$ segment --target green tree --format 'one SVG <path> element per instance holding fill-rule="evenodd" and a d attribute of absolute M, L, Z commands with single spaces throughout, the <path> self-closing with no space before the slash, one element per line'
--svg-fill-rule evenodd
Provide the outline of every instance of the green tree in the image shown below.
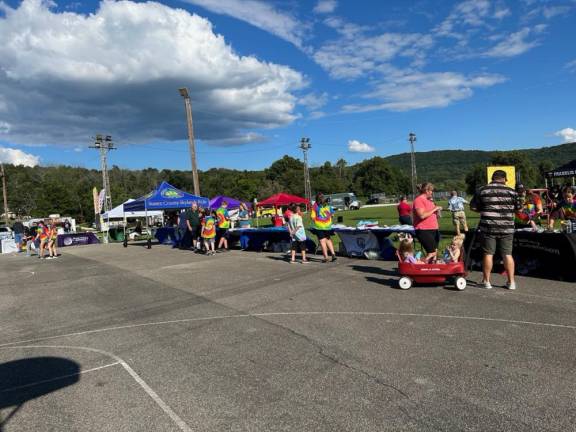
<path fill-rule="evenodd" d="M 467 194 L 473 194 L 482 186 L 487 184 L 486 171 L 486 166 L 482 165 L 477 165 L 465 176 L 466 190 Z"/>

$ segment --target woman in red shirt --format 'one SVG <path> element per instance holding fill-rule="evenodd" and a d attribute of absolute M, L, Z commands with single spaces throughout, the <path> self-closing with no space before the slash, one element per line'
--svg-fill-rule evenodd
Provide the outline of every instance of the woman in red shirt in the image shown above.
<path fill-rule="evenodd" d="M 429 262 L 433 261 L 436 257 L 439 240 L 439 235 L 438 212 L 442 210 L 442 207 L 436 206 L 432 200 L 434 188 L 431 183 L 424 183 L 420 189 L 420 194 L 414 199 L 413 206 L 414 227 L 416 231 L 416 236 L 426 251 L 427 255 L 424 261 Z"/>
<path fill-rule="evenodd" d="M 400 199 L 399 203 L 397 207 L 399 218 L 399 223 L 402 225 L 412 225 L 412 219 L 411 217 L 412 209 L 411 205 L 407 202 L 407 198 L 404 194 Z"/>

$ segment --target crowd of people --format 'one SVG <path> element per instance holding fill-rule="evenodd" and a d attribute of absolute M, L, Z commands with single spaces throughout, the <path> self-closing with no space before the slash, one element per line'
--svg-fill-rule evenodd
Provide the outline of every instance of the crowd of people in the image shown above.
<path fill-rule="evenodd" d="M 419 193 L 410 205 L 406 196 L 401 196 L 397 208 L 400 225 L 413 225 L 416 238 L 421 245 L 424 252 L 415 252 L 414 239 L 411 235 L 401 235 L 398 251 L 401 259 L 412 264 L 448 263 L 462 261 L 462 247 L 469 230 L 465 208 L 469 203 L 470 209 L 480 213 L 479 231 L 481 235 L 483 255 L 483 276 L 482 285 L 486 288 L 491 288 L 490 276 L 493 265 L 493 257 L 498 250 L 502 256 L 508 280 L 507 287 L 515 290 L 514 267 L 512 249 L 514 232 L 518 229 L 542 229 L 543 221 L 548 230 L 553 230 L 557 219 L 564 223 L 576 220 L 576 199 L 571 186 L 555 187 L 549 190 L 526 190 L 520 183 L 514 190 L 506 185 L 506 172 L 498 170 L 494 172 L 490 183 L 479 189 L 470 202 L 452 191 L 446 210 L 450 212 L 455 234 L 450 243 L 440 255 L 438 250 L 440 239 L 439 221 L 443 208 L 434 202 L 434 185 L 430 183 L 419 184 Z M 176 231 L 176 247 L 193 250 L 210 256 L 229 250 L 229 231 L 231 227 L 231 218 L 226 200 L 217 209 L 201 208 L 195 203 L 190 208 L 168 217 Z M 57 246 L 58 226 L 54 220 L 36 222 L 28 227 L 17 221 L 13 228 L 18 251 L 26 250 L 26 256 L 32 256 L 34 252 L 40 259 L 53 259 L 59 257 Z M 310 208 L 311 232 L 317 237 L 324 263 L 335 261 L 337 257 L 331 237 L 334 211 L 329 202 L 322 194 L 317 194 L 314 204 Z M 296 263 L 297 253 L 301 256 L 300 262 L 305 264 L 309 262 L 306 255 L 308 238 L 302 216 L 304 208 L 292 202 L 282 216 L 291 238 L 291 263 Z M 240 203 L 236 220 L 239 228 L 249 228 L 252 214 L 246 204 Z"/>
<path fill-rule="evenodd" d="M 228 203 L 224 200 L 218 209 L 201 208 L 194 202 L 190 209 L 183 210 L 178 214 L 175 222 L 176 230 L 176 247 L 183 249 L 191 249 L 197 252 L 203 252 L 210 256 L 214 255 L 221 252 L 227 252 L 229 249 L 228 241 L 229 237 L 229 230 L 231 226 L 231 219 L 228 210 Z M 239 212 L 239 221 L 249 221 L 249 213 L 245 204 L 241 204 Z"/>
<path fill-rule="evenodd" d="M 21 221 L 16 221 L 13 226 L 14 238 L 18 252 L 25 250 L 26 257 L 30 257 L 34 255 L 41 259 L 55 259 L 59 257 L 57 241 L 58 231 L 58 224 L 53 220 L 35 222 L 26 227 Z"/>
<path fill-rule="evenodd" d="M 576 201 L 573 187 L 569 185 L 540 190 L 527 190 L 521 183 L 514 189 L 506 185 L 507 177 L 505 171 L 497 170 L 493 175 L 490 183 L 477 191 L 470 203 L 453 191 L 447 205 L 455 228 L 455 234 L 451 242 L 440 257 L 438 251 L 440 239 L 439 220 L 443 208 L 435 204 L 433 199 L 434 187 L 431 183 L 425 183 L 419 187 L 419 194 L 410 206 L 405 197 L 401 197 L 397 207 L 400 223 L 405 224 L 412 218 L 416 236 L 425 252 L 424 256 L 414 252 L 413 239 L 410 235 L 405 235 L 400 238 L 399 255 L 404 262 L 416 264 L 446 263 L 457 262 L 461 257 L 462 245 L 469 230 L 465 210 L 465 204 L 470 204 L 470 209 L 480 214 L 480 221 L 478 227 L 483 254 L 483 278 L 481 284 L 484 288 L 491 289 L 492 285 L 490 280 L 494 256 L 498 250 L 502 258 L 507 278 L 507 287 L 512 290 L 516 289 L 514 260 L 512 254 L 514 232 L 519 229 L 527 229 L 537 231 L 554 231 L 555 221 L 560 220 L 572 232 L 571 224 L 576 222 Z"/>

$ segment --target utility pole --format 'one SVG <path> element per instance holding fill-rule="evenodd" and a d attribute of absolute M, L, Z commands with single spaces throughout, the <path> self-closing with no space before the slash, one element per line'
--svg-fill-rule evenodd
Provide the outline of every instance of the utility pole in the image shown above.
<path fill-rule="evenodd" d="M 104 206 L 103 210 L 106 212 L 112 209 L 112 205 L 110 185 L 108 173 L 107 158 L 108 151 L 116 149 L 112 141 L 112 137 L 108 135 L 104 136 L 98 133 L 95 138 L 95 144 L 89 148 L 94 148 L 99 150 L 100 154 L 100 158 L 102 175 L 102 180 L 103 188 L 105 192 Z"/>
<path fill-rule="evenodd" d="M 414 133 L 409 133 L 409 140 L 411 147 L 411 180 L 413 197 L 416 197 L 417 193 L 416 189 L 417 179 L 416 165 L 415 156 L 414 142 L 416 142 L 417 141 L 416 136 Z"/>
<path fill-rule="evenodd" d="M 9 213 L 8 204 L 7 191 L 5 175 L 4 166 L 1 162 L 0 164 L 0 172 L 2 177 L 3 199 L 4 212 L 5 218 L 5 223 L 7 227 L 9 224 Z"/>
<path fill-rule="evenodd" d="M 194 193 L 196 196 L 200 196 L 200 190 L 197 166 L 193 125 L 191 102 L 188 90 L 185 86 L 184 88 L 179 88 L 180 95 L 184 98 L 187 120 L 189 147 L 192 168 Z"/>
<path fill-rule="evenodd" d="M 304 171 L 305 193 L 305 197 L 311 204 L 312 198 L 309 172 L 308 159 L 307 154 L 309 149 L 311 148 L 310 139 L 308 138 L 301 138 L 300 147 L 303 151 L 304 161 Z"/>

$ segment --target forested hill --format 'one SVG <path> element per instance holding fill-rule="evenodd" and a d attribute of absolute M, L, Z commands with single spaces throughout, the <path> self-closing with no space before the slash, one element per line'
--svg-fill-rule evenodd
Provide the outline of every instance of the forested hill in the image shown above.
<path fill-rule="evenodd" d="M 436 151 L 416 154 L 418 181 L 431 181 L 435 183 L 437 190 L 453 190 L 473 192 L 479 185 L 486 184 L 486 164 L 513 165 L 521 172 L 521 180 L 527 187 L 542 186 L 542 173 L 576 158 L 576 142 L 548 148 L 502 152 L 466 151 Z M 54 213 L 72 216 L 81 221 L 89 221 L 94 219 L 92 189 L 101 187 L 101 175 L 97 170 L 65 166 L 42 166 L 30 167 L 5 165 L 8 194 L 8 208 L 19 215 L 44 216 Z M 374 157 L 352 165 L 341 159 L 334 163 L 328 162 L 310 169 L 311 184 L 313 192 L 334 193 L 351 191 L 364 198 L 374 193 L 396 195 L 411 192 L 409 153 L 386 158 Z M 225 195 L 247 200 L 262 199 L 280 191 L 304 196 L 303 165 L 301 160 L 285 155 L 262 171 L 245 171 L 215 168 L 200 173 L 200 188 L 203 195 L 209 197 Z M 115 166 L 109 171 L 113 204 L 117 205 L 129 198 L 136 198 L 150 191 L 162 181 L 167 181 L 176 187 L 188 191 L 193 190 L 191 172 L 174 170 L 148 168 L 141 170 L 127 170 Z M 0 201 L 0 214 L 5 211 Z"/>
<path fill-rule="evenodd" d="M 502 156 L 506 157 L 512 152 L 464 150 L 441 150 L 443 151 L 416 152 L 417 175 L 420 181 L 430 181 L 437 184 L 443 189 L 461 189 L 467 175 L 477 165 L 486 165 Z M 515 150 L 513 153 L 526 158 L 536 167 L 542 166 L 553 168 L 576 159 L 576 143 L 569 143 L 556 146 L 532 149 Z M 404 172 L 410 173 L 410 153 L 403 153 L 398 155 L 390 156 L 385 158 L 391 165 L 399 167 Z"/>

